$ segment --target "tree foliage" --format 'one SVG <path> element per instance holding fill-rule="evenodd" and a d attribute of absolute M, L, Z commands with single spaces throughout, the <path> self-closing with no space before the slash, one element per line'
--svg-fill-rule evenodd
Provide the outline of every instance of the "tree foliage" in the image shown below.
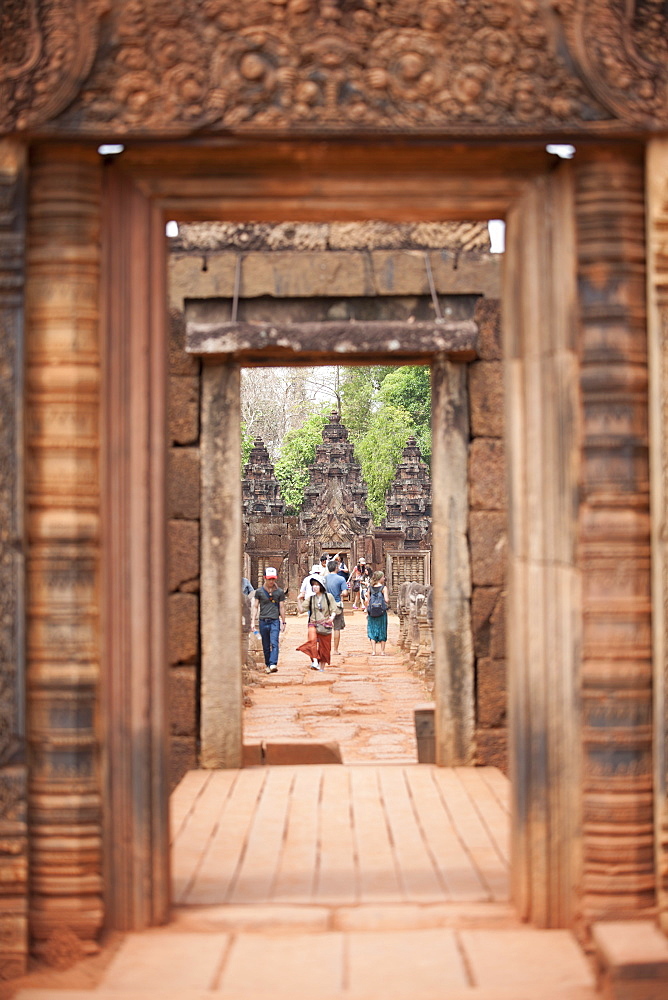
<path fill-rule="evenodd" d="M 280 453 L 282 442 L 288 432 L 301 426 L 306 418 L 312 411 L 312 396 L 309 386 L 310 368 L 243 368 L 241 375 L 241 415 L 244 432 L 251 441 L 260 437 L 274 462 Z"/>
<path fill-rule="evenodd" d="M 353 366 L 345 369 L 341 379 L 341 403 L 342 421 L 348 430 L 351 442 L 356 443 L 362 439 L 368 430 L 370 421 L 377 406 L 378 394 L 386 376 L 394 370 L 387 366 Z"/>
<path fill-rule="evenodd" d="M 404 366 L 391 369 L 383 380 L 378 392 L 379 399 L 384 403 L 399 407 L 408 413 L 416 427 L 430 422 L 431 399 L 430 368 L 425 366 Z"/>
<path fill-rule="evenodd" d="M 404 366 L 392 370 L 383 381 L 378 394 L 379 398 L 382 402 L 399 408 L 408 413 L 412 421 L 412 433 L 415 437 L 425 462 L 430 465 L 431 451 L 431 376 L 429 367 L 421 366 Z"/>
<path fill-rule="evenodd" d="M 254 441 L 253 437 L 249 432 L 244 421 L 241 425 L 241 462 L 242 476 L 245 468 L 248 463 Z"/>
<path fill-rule="evenodd" d="M 322 443 L 322 430 L 328 419 L 331 408 L 329 404 L 324 404 L 308 418 L 302 426 L 287 433 L 282 444 L 281 455 L 275 465 L 275 475 L 279 482 L 282 497 L 286 505 L 286 512 L 290 514 L 297 513 L 301 508 L 304 498 L 304 492 L 309 480 L 308 467 L 314 462 L 316 446 Z"/>
<path fill-rule="evenodd" d="M 362 468 L 362 475 L 367 487 L 367 505 L 377 525 L 386 515 L 385 495 L 394 477 L 408 438 L 412 431 L 413 423 L 409 414 L 405 411 L 389 404 L 384 404 L 370 419 L 367 432 L 357 445 L 355 451 Z"/>
<path fill-rule="evenodd" d="M 262 437 L 275 464 L 275 471 L 288 513 L 297 513 L 301 508 L 308 479 L 308 468 L 314 460 L 316 446 L 322 442 L 322 428 L 328 420 L 333 404 L 340 408 L 342 422 L 348 430 L 368 491 L 368 506 L 377 524 L 386 516 L 385 494 L 393 479 L 408 437 L 414 435 L 424 459 L 429 465 L 431 453 L 431 411 L 430 368 L 422 366 L 353 366 L 342 368 L 264 369 L 246 370 L 242 390 L 242 448 L 245 465 L 255 436 Z"/>

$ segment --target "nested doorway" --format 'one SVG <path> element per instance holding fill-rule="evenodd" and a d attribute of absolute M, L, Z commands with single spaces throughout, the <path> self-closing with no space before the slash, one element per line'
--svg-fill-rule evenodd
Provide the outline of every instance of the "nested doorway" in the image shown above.
<path fill-rule="evenodd" d="M 164 497 L 165 220 L 420 219 L 508 218 L 509 226 L 505 295 L 505 350 L 510 402 L 507 414 L 511 528 L 510 685 L 514 796 L 513 866 L 516 897 L 524 916 L 553 925 L 571 923 L 580 862 L 570 846 L 580 821 L 577 699 L 574 694 L 578 595 L 573 542 L 577 513 L 560 502 L 573 493 L 579 423 L 564 417 L 578 413 L 577 361 L 572 320 L 576 303 L 572 173 L 566 164 L 556 172 L 543 149 L 450 149 L 433 145 L 330 145 L 324 159 L 322 143 L 163 150 L 160 164 L 139 146 L 106 170 L 103 285 L 106 305 L 106 405 L 107 555 L 105 562 L 107 759 L 115 762 L 108 774 L 107 844 L 123 845 L 130 813 L 138 849 L 109 851 L 108 912 L 112 925 L 137 926 L 163 919 L 168 905 L 168 859 L 165 684 Z M 461 609 L 467 599 L 457 556 L 463 522 L 447 487 L 434 489 L 432 582 L 441 599 L 434 625 L 437 668 L 436 705 L 440 764 L 461 762 L 468 678 L 458 671 Z M 208 391 L 216 397 L 217 426 L 211 430 L 218 457 L 219 516 L 208 541 L 224 554 L 217 572 L 236 580 L 241 562 L 238 366 L 255 360 L 252 348 L 209 366 Z M 217 765 L 237 766 L 242 735 L 233 721 L 241 715 L 240 597 L 235 588 L 223 588 L 216 614 L 225 625 L 225 650 L 235 667 L 216 678 L 215 708 L 229 719 Z M 434 482 L 448 463 L 448 435 L 456 424 L 459 374 L 445 351 L 435 349 L 430 359 L 434 376 Z M 549 896 L 545 886 L 546 867 L 526 849 L 532 810 L 538 806 L 552 835 L 550 875 L 558 889 Z M 548 611 L 541 629 L 524 616 L 528 592 Z M 559 463 L 556 478 L 541 475 L 546 457 Z M 554 648 L 553 628 L 562 619 L 571 623 Z M 129 889 L 142 869 L 145 891 L 140 897 Z M 151 719 L 130 732 L 120 719 Z M 559 691 L 558 713 L 548 697 L 549 686 Z M 527 671 L 533 671 L 531 704 L 527 703 Z M 336 350 L 321 360 L 336 363 Z"/>

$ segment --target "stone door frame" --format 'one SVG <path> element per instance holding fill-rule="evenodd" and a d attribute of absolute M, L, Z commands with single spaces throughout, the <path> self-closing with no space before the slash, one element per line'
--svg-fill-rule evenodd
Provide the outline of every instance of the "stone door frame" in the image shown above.
<path fill-rule="evenodd" d="M 620 884 L 597 879 L 598 832 L 584 827 L 583 812 L 611 794 L 616 816 L 651 792 L 651 751 L 642 722 L 651 703 L 651 660 L 639 637 L 649 632 L 649 603 L 645 601 L 649 540 L 642 472 L 646 402 L 641 351 L 633 355 L 639 378 L 630 387 L 619 382 L 627 357 L 643 339 L 644 290 L 639 293 L 635 265 L 644 237 L 642 148 L 598 143 L 558 169 L 539 143 L 456 147 L 430 142 L 234 142 L 131 146 L 117 163 L 103 167 L 91 146 L 45 144 L 37 149 L 38 172 L 31 198 L 28 341 L 32 369 L 27 416 L 41 413 L 43 386 L 35 376 L 51 359 L 35 350 L 48 305 L 50 259 L 69 246 L 88 247 L 97 222 L 102 231 L 100 340 L 101 390 L 95 388 L 95 343 L 84 356 L 76 339 L 57 341 L 62 356 L 72 360 L 56 389 L 71 388 L 92 428 L 100 401 L 101 519 L 94 517 L 94 434 L 85 438 L 86 455 L 64 467 L 73 477 L 55 498 L 39 472 L 68 448 L 46 424 L 29 449 L 29 523 L 44 533 L 45 563 L 31 557 L 32 586 L 41 601 L 28 609 L 30 714 L 60 695 L 39 657 L 42 623 L 56 612 L 76 620 L 82 600 L 94 610 L 81 641 L 100 635 L 102 785 L 106 921 L 111 927 L 138 928 L 169 919 L 165 571 L 166 219 L 235 221 L 508 218 L 504 313 L 510 528 L 509 664 L 513 794 L 513 894 L 523 917 L 540 926 L 568 926 L 619 910 Z M 204 544 L 224 552 L 209 591 L 238 576 L 241 563 L 241 507 L 239 467 L 239 356 L 204 368 L 204 391 L 217 401 L 218 426 L 210 430 L 210 444 L 233 474 L 221 485 L 230 517 L 212 521 Z M 456 498 L 437 488 L 433 500 L 434 647 L 436 663 L 466 662 L 460 624 L 468 606 L 467 573 L 460 573 L 466 515 Z M 447 482 L 447 452 L 462 440 L 464 370 L 441 355 L 432 358 L 435 482 Z M 74 592 L 70 606 L 50 587 L 49 531 L 62 526 L 88 540 L 93 568 L 100 543 L 99 575 L 89 574 L 90 595 Z M 459 709 L 469 703 L 465 676 L 439 669 L 437 728 L 442 763 L 466 762 L 469 751 Z M 621 886 L 630 913 L 654 903 L 653 867 L 645 850 L 647 815 L 638 810 L 635 829 L 625 842 L 633 870 Z M 68 268 L 59 272 L 59 293 L 93 325 L 94 311 L 77 297 L 82 272 L 94 288 L 95 274 L 86 256 L 63 253 Z M 241 589 L 223 588 L 218 640 L 237 656 L 241 651 Z M 635 655 L 638 683 L 629 717 L 609 709 L 621 682 L 616 665 L 621 649 Z M 75 494 L 79 482 L 88 505 L 79 518 L 59 522 L 35 515 Z M 608 580 L 611 550 L 626 554 L 634 573 L 613 580 L 617 632 L 610 637 Z M 213 693 L 223 711 L 240 706 L 240 670 Z M 627 725 L 632 768 L 605 754 L 622 725 Z M 614 316 L 621 338 L 612 356 L 602 348 L 602 317 Z M 68 697 L 89 705 L 90 685 L 67 673 Z M 89 780 L 96 746 L 87 734 L 79 753 Z M 606 285 L 598 262 L 602 244 L 616 280 Z M 234 732 L 222 750 L 231 767 L 241 739 Z M 628 467 L 619 468 L 619 442 L 632 444 Z M 615 440 L 599 430 L 611 416 L 620 421 Z M 632 246 L 610 239 L 610 226 L 631 235 Z M 89 375 L 84 396 L 76 363 Z M 51 224 L 54 203 L 59 206 L 58 225 Z M 45 769 L 45 789 L 54 783 Z"/>
<path fill-rule="evenodd" d="M 200 594 L 201 681 L 200 686 L 200 762 L 203 767 L 219 768 L 240 767 L 243 759 L 242 630 L 234 627 L 236 610 L 226 582 L 236 578 L 243 563 L 241 483 L 237 483 L 240 448 L 240 364 L 217 358 L 203 363 L 201 403 L 200 492 L 201 553 Z M 448 636 L 435 663 L 436 763 L 449 766 L 472 764 L 475 756 L 474 656 L 471 617 L 472 578 L 468 542 L 468 458 L 469 428 L 467 374 L 464 364 L 430 352 L 414 359 L 432 362 L 432 507 L 436 517 L 447 519 L 448 531 L 442 534 L 432 558 L 443 567 L 457 565 L 457 573 L 441 573 L 443 600 L 435 611 L 435 619 Z M 342 359 L 334 350 L 313 352 L 310 364 L 335 365 Z M 357 350 L 355 364 L 365 364 L 365 354 Z M 384 363 L 394 359 L 388 350 Z"/>

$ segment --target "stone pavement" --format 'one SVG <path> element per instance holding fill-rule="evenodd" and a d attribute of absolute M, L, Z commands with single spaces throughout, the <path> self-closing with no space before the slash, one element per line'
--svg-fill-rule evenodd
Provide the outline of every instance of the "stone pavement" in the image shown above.
<path fill-rule="evenodd" d="M 333 656 L 331 666 L 321 673 L 311 669 L 308 658 L 295 650 L 307 637 L 306 615 L 288 616 L 286 630 L 281 639 L 279 672 L 272 675 L 257 673 L 258 686 L 247 689 L 253 704 L 244 711 L 244 741 L 292 739 L 307 739 L 339 742 L 343 763 L 380 762 L 416 762 L 417 753 L 413 712 L 416 705 L 431 699 L 421 681 L 404 667 L 401 652 L 395 645 L 399 629 L 398 617 L 389 615 L 387 656 L 372 656 L 366 633 L 366 614 L 346 607 L 346 628 L 341 632 L 340 656 Z"/>
<path fill-rule="evenodd" d="M 91 982 L 63 972 L 26 979 L 15 1000 L 207 1000 L 216 995 L 240 1000 L 570 1000 L 596 1000 L 593 971 L 570 932 L 537 930 L 520 924 L 508 899 L 508 781 L 494 768 L 441 768 L 417 764 L 413 708 L 428 698 L 421 682 L 404 669 L 390 642 L 386 658 L 369 656 L 364 614 L 350 615 L 341 640 L 342 653 L 324 673 L 312 671 L 305 656 L 294 651 L 306 634 L 305 617 L 288 619 L 277 675 L 259 674 L 245 716 L 245 741 L 315 740 L 339 742 L 345 765 L 255 766 L 237 771 L 189 771 L 172 796 L 174 909 L 170 926 L 122 936 Z M 390 640 L 396 639 L 398 622 L 391 618 Z"/>

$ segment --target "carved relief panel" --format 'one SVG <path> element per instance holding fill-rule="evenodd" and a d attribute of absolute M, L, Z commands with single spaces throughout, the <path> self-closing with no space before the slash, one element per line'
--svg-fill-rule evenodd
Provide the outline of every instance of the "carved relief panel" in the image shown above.
<path fill-rule="evenodd" d="M 32 0 L 4 4 L 1 16 L 12 40 L 0 56 L 1 129 L 33 130 L 48 122 L 64 133 L 181 135 L 204 131 L 300 132 L 413 131 L 477 134 L 583 131 L 596 134 L 626 125 L 649 130 L 668 122 L 668 18 L 663 0 L 463 0 L 253 0 L 240 5 L 218 0 Z"/>

